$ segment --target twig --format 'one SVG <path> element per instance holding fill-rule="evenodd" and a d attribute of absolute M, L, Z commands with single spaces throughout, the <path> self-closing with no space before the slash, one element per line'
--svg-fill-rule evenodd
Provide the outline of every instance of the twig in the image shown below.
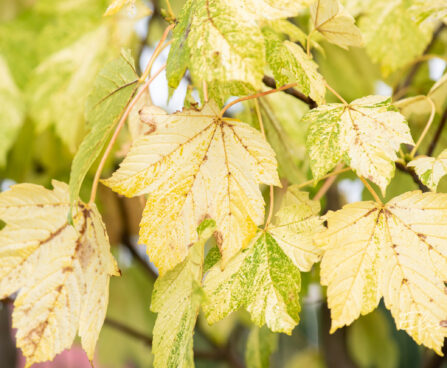
<path fill-rule="evenodd" d="M 446 109 L 443 114 L 441 118 L 440 122 L 436 131 L 433 139 L 430 144 L 426 154 L 428 156 L 432 156 L 432 155 L 441 136 L 441 134 L 446 124 L 447 120 L 447 109 Z"/>
<path fill-rule="evenodd" d="M 135 247 L 131 244 L 129 236 L 125 233 L 122 240 L 122 243 L 130 252 L 136 261 L 144 268 L 147 273 L 151 275 L 151 277 L 155 280 L 158 276 L 156 273 L 150 266 L 142 256 L 136 251 Z"/>
<path fill-rule="evenodd" d="M 292 96 L 300 100 L 308 105 L 310 109 L 314 109 L 318 106 L 316 102 L 311 98 L 307 96 L 306 96 L 301 92 L 293 88 L 289 88 L 284 90 L 283 91 L 283 92 Z M 275 80 L 271 77 L 267 76 L 263 76 L 263 83 L 267 86 L 271 88 L 276 89 L 276 84 Z"/>
<path fill-rule="evenodd" d="M 413 65 L 408 73 L 406 78 L 399 84 L 393 92 L 393 99 L 394 101 L 398 95 L 400 99 L 405 95 L 401 92 L 406 90 L 410 86 L 418 71 L 421 66 L 423 61 L 422 60 L 413 64 Z M 443 29 L 445 28 L 443 22 L 435 31 L 432 38 L 431 42 L 427 46 L 423 53 L 424 56 L 428 53 Z"/>
<path fill-rule="evenodd" d="M 143 341 L 146 345 L 151 346 L 152 346 L 152 337 L 138 331 L 116 320 L 107 317 L 104 322 L 104 324 L 109 326 L 127 335 L 135 338 L 136 339 Z"/>
<path fill-rule="evenodd" d="M 400 162 L 396 162 L 396 168 L 402 172 L 409 174 L 422 192 L 428 192 L 430 191 L 428 187 L 423 184 L 418 176 L 412 168 L 406 166 Z"/>

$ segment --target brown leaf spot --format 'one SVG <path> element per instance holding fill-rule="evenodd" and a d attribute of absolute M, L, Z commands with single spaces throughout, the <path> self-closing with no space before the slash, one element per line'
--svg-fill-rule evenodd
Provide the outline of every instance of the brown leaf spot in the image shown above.
<path fill-rule="evenodd" d="M 447 320 L 441 320 L 439 323 L 441 327 L 447 327 Z"/>
<path fill-rule="evenodd" d="M 216 230 L 213 235 L 216 240 L 219 250 L 222 251 L 223 238 L 223 234 L 220 231 Z"/>
<path fill-rule="evenodd" d="M 73 267 L 71 266 L 67 266 L 63 268 L 62 272 L 65 273 L 69 272 L 73 272 Z"/>

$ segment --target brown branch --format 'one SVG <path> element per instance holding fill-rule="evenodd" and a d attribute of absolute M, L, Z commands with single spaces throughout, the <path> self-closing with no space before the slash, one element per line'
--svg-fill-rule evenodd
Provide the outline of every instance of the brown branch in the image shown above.
<path fill-rule="evenodd" d="M 396 168 L 400 171 L 409 174 L 422 192 L 428 192 L 430 191 L 428 187 L 422 183 L 422 182 L 416 173 L 412 168 L 408 167 L 403 164 L 399 162 L 396 162 Z"/>
<path fill-rule="evenodd" d="M 152 337 L 138 331 L 129 326 L 126 325 L 116 320 L 107 317 L 104 322 L 104 324 L 117 330 L 127 335 L 139 340 L 143 342 L 148 346 L 152 346 Z"/>
<path fill-rule="evenodd" d="M 413 64 L 404 80 L 397 86 L 393 92 L 393 97 L 398 96 L 400 98 L 404 97 L 405 93 L 403 93 L 412 83 L 416 75 L 423 63 L 423 61 L 419 61 Z M 422 55 L 426 55 L 430 51 L 434 44 L 437 39 L 444 28 L 444 24 L 443 23 L 434 31 L 432 39 L 425 49 Z"/>
<path fill-rule="evenodd" d="M 294 88 L 289 88 L 282 91 L 300 100 L 308 105 L 310 109 L 314 109 L 318 106 L 316 102 L 312 99 L 310 97 L 306 96 L 301 92 L 297 90 Z M 276 89 L 276 84 L 275 80 L 271 77 L 267 76 L 263 76 L 263 83 L 267 86 L 271 88 Z"/>
<path fill-rule="evenodd" d="M 447 121 L 447 109 L 446 109 L 443 114 L 441 118 L 440 122 L 433 138 L 433 139 L 430 144 L 426 154 L 428 156 L 432 156 L 432 155 L 441 136 L 441 134 L 444 128 Z"/>

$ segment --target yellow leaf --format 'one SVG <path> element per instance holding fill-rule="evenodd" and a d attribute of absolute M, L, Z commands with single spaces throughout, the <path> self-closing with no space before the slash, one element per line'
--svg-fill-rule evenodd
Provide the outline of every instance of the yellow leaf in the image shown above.
<path fill-rule="evenodd" d="M 280 185 L 274 153 L 258 131 L 239 121 L 219 117 L 219 107 L 211 101 L 200 110 L 186 110 L 170 115 L 153 113 L 153 109 L 143 109 L 141 116 L 143 122 L 150 122 L 154 127 L 154 133 L 137 139 L 121 166 L 105 184 L 117 192 L 129 196 L 149 194 L 140 227 L 140 241 L 148 245 L 148 254 L 162 274 L 183 260 L 187 254 L 189 245 L 197 240 L 196 228 L 205 217 L 214 218 L 217 224 L 216 233 L 224 264 L 242 248 L 246 246 L 257 231 L 257 226 L 264 221 L 264 203 L 259 187 L 260 183 Z"/>
<path fill-rule="evenodd" d="M 136 6 L 135 5 L 136 0 L 115 0 L 114 2 L 109 5 L 104 14 L 104 16 L 108 16 L 113 15 L 117 13 L 123 8 L 126 6 L 132 7 Z"/>
<path fill-rule="evenodd" d="M 328 213 L 328 230 L 315 236 L 316 243 L 322 247 L 324 251 L 321 267 L 321 283 L 328 286 L 327 294 L 332 320 L 332 331 L 349 324 L 361 315 L 367 314 L 377 307 L 382 295 L 386 306 L 391 311 L 398 329 L 404 329 L 417 343 L 425 345 L 440 354 L 444 339 L 447 335 L 447 330 L 444 326 L 447 319 L 447 298 L 444 283 L 447 279 L 447 246 L 444 235 L 447 230 L 447 194 L 425 193 L 415 191 L 404 194 L 393 199 L 384 206 L 373 202 L 360 202 L 347 205 L 340 210 Z"/>
<path fill-rule="evenodd" d="M 310 271 L 313 264 L 319 261 L 322 253 L 320 248 L 316 247 L 313 242 L 313 237 L 316 233 L 324 230 L 323 221 L 318 215 L 320 211 L 320 203 L 317 201 L 310 200 L 307 192 L 301 192 L 297 186 L 290 186 L 283 200 L 283 204 L 277 213 L 273 225 L 269 227 L 269 231 L 278 244 L 297 267 L 302 271 Z"/>
<path fill-rule="evenodd" d="M 316 0 L 311 6 L 310 11 L 314 29 L 323 35 L 328 41 L 337 45 L 343 48 L 347 48 L 349 46 L 361 47 L 363 44 L 362 36 L 359 29 L 356 27 L 354 18 L 346 11 L 342 7 L 338 0 Z"/>
<path fill-rule="evenodd" d="M 4 298 L 20 289 L 14 304 L 13 327 L 17 329 L 17 343 L 27 360 L 27 367 L 34 363 L 53 359 L 55 355 L 70 347 L 78 331 L 89 359 L 93 359 L 94 349 L 105 315 L 108 299 L 108 285 L 110 275 L 118 275 L 119 271 L 109 249 L 110 247 L 103 223 L 95 206 L 88 208 L 80 202 L 73 211 L 74 226 L 68 225 L 67 218 L 69 203 L 68 185 L 53 180 L 54 191 L 32 184 L 18 184 L 0 195 L 0 218 L 7 224 L 0 234 L 0 297 Z"/>
<path fill-rule="evenodd" d="M 437 158 L 431 157 L 418 157 L 414 160 L 408 163 L 408 167 L 414 167 L 415 172 L 420 178 L 423 184 L 430 188 L 432 191 L 436 191 L 439 182 L 447 173 L 447 149 L 441 152 Z"/>

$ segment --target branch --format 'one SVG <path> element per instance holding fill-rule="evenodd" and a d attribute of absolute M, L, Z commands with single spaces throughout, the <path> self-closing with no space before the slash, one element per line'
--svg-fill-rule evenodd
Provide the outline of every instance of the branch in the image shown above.
<path fill-rule="evenodd" d="M 143 341 L 146 345 L 151 346 L 152 346 L 152 337 L 144 334 L 118 321 L 107 317 L 104 322 L 104 324 L 109 326 L 127 335 L 139 340 Z"/>
<path fill-rule="evenodd" d="M 433 153 L 440 138 L 442 132 L 446 124 L 447 120 L 447 109 L 446 109 L 443 114 L 442 116 L 439 124 L 434 137 L 430 144 L 426 154 L 428 156 L 432 156 Z"/>
<path fill-rule="evenodd" d="M 411 84 L 423 62 L 422 60 L 413 64 L 405 79 L 399 84 L 393 92 L 393 97 L 398 96 L 402 98 L 405 93 L 401 96 L 400 94 L 406 90 Z M 430 42 L 427 46 L 422 55 L 426 55 L 430 50 L 439 36 L 441 32 L 444 28 L 444 24 L 442 23 L 438 27 L 433 34 L 432 40 Z"/>
<path fill-rule="evenodd" d="M 293 88 L 289 88 L 282 91 L 300 100 L 308 105 L 310 109 L 314 109 L 318 106 L 316 102 L 312 99 L 310 97 L 306 96 L 301 92 Z M 271 88 L 276 89 L 276 84 L 275 80 L 271 77 L 267 76 L 263 76 L 263 83 L 267 86 Z"/>
<path fill-rule="evenodd" d="M 422 183 L 422 182 L 416 173 L 413 169 L 406 166 L 400 162 L 396 162 L 396 168 L 402 172 L 409 174 L 422 192 L 428 192 L 430 191 L 428 187 Z"/>

